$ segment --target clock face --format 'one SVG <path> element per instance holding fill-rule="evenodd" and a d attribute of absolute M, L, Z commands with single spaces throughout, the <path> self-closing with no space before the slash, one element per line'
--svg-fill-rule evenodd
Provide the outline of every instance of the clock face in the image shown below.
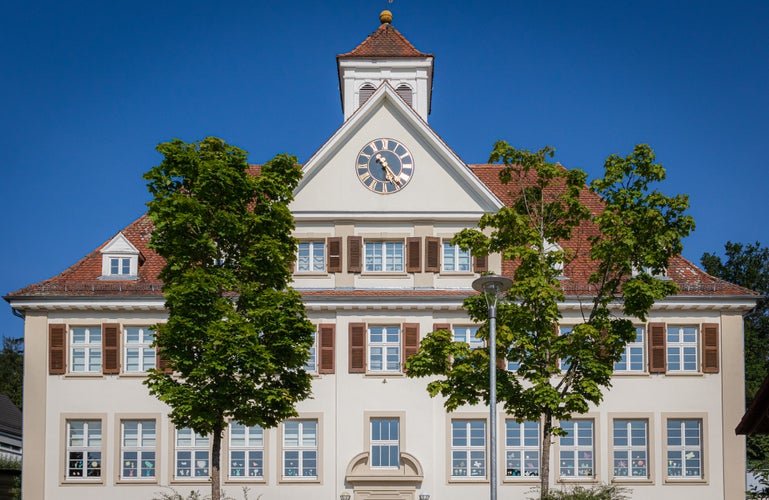
<path fill-rule="evenodd" d="M 410 151 L 401 143 L 393 139 L 381 138 L 372 141 L 363 147 L 357 156 L 355 169 L 358 177 L 365 187 L 376 193 L 383 194 L 395 193 L 403 189 L 412 178 L 414 170 L 414 162 Z"/>

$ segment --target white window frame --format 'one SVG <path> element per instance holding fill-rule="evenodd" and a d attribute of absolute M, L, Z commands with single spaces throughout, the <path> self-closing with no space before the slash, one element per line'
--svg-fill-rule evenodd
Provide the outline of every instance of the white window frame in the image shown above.
<path fill-rule="evenodd" d="M 257 425 L 249 427 L 233 421 L 229 426 L 228 438 L 227 467 L 228 480 L 264 480 L 265 450 L 265 436 L 264 429 Z"/>
<path fill-rule="evenodd" d="M 72 326 L 69 331 L 69 347 L 68 352 L 70 372 L 75 373 L 101 373 L 102 369 L 102 346 L 103 338 L 102 331 L 100 326 Z M 78 353 L 82 353 L 83 364 L 80 368 L 80 364 L 75 362 L 75 358 Z M 76 334 L 79 338 L 82 331 L 82 341 L 76 342 Z"/>
<path fill-rule="evenodd" d="M 103 419 L 83 418 L 66 418 L 64 423 L 65 427 L 65 481 L 102 481 L 104 469 L 104 423 Z"/>
<path fill-rule="evenodd" d="M 568 434 L 559 436 L 558 445 L 558 462 L 559 466 L 558 475 L 560 481 L 587 480 L 593 480 L 597 478 L 597 463 L 596 450 L 599 449 L 597 445 L 596 418 L 581 418 L 560 422 L 560 427 Z M 571 474 L 565 472 L 571 470 Z"/>
<path fill-rule="evenodd" d="M 174 469 L 173 476 L 174 480 L 198 480 L 207 481 L 209 478 L 211 454 L 210 451 L 210 438 L 207 436 L 202 436 L 194 432 L 189 428 L 175 429 L 174 450 Z"/>
<path fill-rule="evenodd" d="M 668 325 L 666 332 L 666 347 L 667 371 L 675 373 L 695 373 L 699 371 L 699 340 L 700 334 L 698 326 L 690 325 Z M 686 336 L 693 336 L 693 340 L 686 340 Z"/>
<path fill-rule="evenodd" d="M 365 241 L 364 246 L 364 272 L 369 273 L 400 273 L 405 272 L 405 245 L 403 240 L 375 240 L 373 241 Z"/>
<path fill-rule="evenodd" d="M 704 416 L 693 416 L 687 415 L 662 416 L 665 427 L 664 444 L 664 469 L 666 480 L 672 482 L 701 482 L 706 481 L 707 464 L 706 459 L 706 421 Z M 693 423 L 695 427 L 696 436 L 691 433 Z M 689 470 L 696 470 L 699 474 L 689 474 Z"/>
<path fill-rule="evenodd" d="M 451 417 L 449 425 L 450 455 L 449 459 L 450 479 L 454 481 L 487 480 L 488 476 L 487 430 L 488 426 L 487 420 L 482 418 L 465 418 Z M 480 429 L 482 435 L 478 435 Z"/>
<path fill-rule="evenodd" d="M 283 480 L 310 480 L 314 481 L 319 479 L 319 465 L 320 455 L 319 451 L 320 435 L 320 423 L 318 419 L 310 418 L 301 418 L 285 421 L 282 425 L 282 431 L 281 476 Z M 287 441 L 288 437 L 294 435 L 293 431 L 289 435 L 288 428 L 296 429 L 296 443 Z M 289 474 L 288 470 L 297 471 Z"/>
<path fill-rule="evenodd" d="M 402 359 L 401 346 L 402 334 L 400 325 L 372 325 L 368 327 L 367 336 L 367 363 L 368 371 L 373 372 L 386 372 L 395 373 L 401 371 L 401 357 Z M 396 340 L 390 339 L 393 334 L 397 336 Z M 375 342 L 375 335 L 382 339 Z M 378 357 L 380 361 L 373 362 Z M 379 351 L 378 355 L 374 354 Z"/>
<path fill-rule="evenodd" d="M 382 469 L 398 469 L 400 460 L 400 418 L 396 417 L 373 417 L 369 419 L 370 439 L 370 460 L 371 468 Z"/>
<path fill-rule="evenodd" d="M 645 418 L 613 418 L 612 423 L 612 441 L 611 466 L 614 480 L 629 481 L 647 480 L 651 477 L 649 436 L 650 438 L 650 427 L 649 420 Z"/>
<path fill-rule="evenodd" d="M 322 273 L 326 272 L 326 243 L 322 240 L 307 240 L 298 242 L 297 250 L 296 271 L 304 273 Z"/>
<path fill-rule="evenodd" d="M 644 326 L 635 326 L 636 336 L 635 340 L 626 344 L 623 351 L 621 359 L 614 364 L 614 371 L 624 373 L 642 373 L 646 371 L 646 353 L 645 338 L 646 332 Z"/>
<path fill-rule="evenodd" d="M 571 334 L 575 326 L 568 325 L 559 326 L 559 335 L 562 336 Z M 571 365 L 570 358 L 563 358 L 559 360 L 559 367 L 561 371 L 567 371 Z"/>
<path fill-rule="evenodd" d="M 454 342 L 464 342 L 468 344 L 471 349 L 477 349 L 485 346 L 485 340 L 476 336 L 477 332 L 481 326 L 478 325 L 452 325 L 452 337 Z"/>
<path fill-rule="evenodd" d="M 441 249 L 441 260 L 442 272 L 463 272 L 468 273 L 472 271 L 472 259 L 470 250 L 465 251 L 460 248 L 459 245 L 453 245 L 448 241 L 443 241 Z"/>
<path fill-rule="evenodd" d="M 123 329 L 123 373 L 145 373 L 152 368 L 156 368 L 156 352 L 155 348 L 151 346 L 155 337 L 155 332 L 147 326 L 125 326 Z M 132 369 L 132 363 L 129 363 L 129 353 L 135 352 L 137 360 L 133 365 L 137 367 Z M 129 335 L 133 335 L 133 331 L 138 339 L 134 341 L 129 340 Z"/>
<path fill-rule="evenodd" d="M 137 481 L 150 480 L 154 481 L 157 477 L 157 422 L 153 419 L 121 419 L 120 424 L 120 464 L 119 468 L 120 480 Z M 130 424 L 133 436 L 129 439 L 128 428 Z"/>
<path fill-rule="evenodd" d="M 307 361 L 304 366 L 304 370 L 310 373 L 317 374 L 318 372 L 318 365 L 317 367 L 318 359 L 317 355 L 318 351 L 318 338 L 319 334 L 318 331 L 319 327 L 317 325 L 313 335 L 313 341 L 311 346 L 309 350 L 309 356 Z"/>
<path fill-rule="evenodd" d="M 504 446 L 505 456 L 505 480 L 517 481 L 528 480 L 539 480 L 541 472 L 541 447 L 540 422 L 534 421 L 518 422 L 509 418 L 505 422 L 505 442 Z"/>

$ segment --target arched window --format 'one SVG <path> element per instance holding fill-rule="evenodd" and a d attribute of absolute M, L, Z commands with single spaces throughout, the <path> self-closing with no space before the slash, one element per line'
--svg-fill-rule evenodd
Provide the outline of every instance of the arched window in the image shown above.
<path fill-rule="evenodd" d="M 359 106 L 365 103 L 371 96 L 375 92 L 375 88 L 372 84 L 366 83 L 359 89 Z"/>
<path fill-rule="evenodd" d="M 413 106 L 413 90 L 409 85 L 405 84 L 401 84 L 396 88 L 396 92 L 409 106 Z"/>

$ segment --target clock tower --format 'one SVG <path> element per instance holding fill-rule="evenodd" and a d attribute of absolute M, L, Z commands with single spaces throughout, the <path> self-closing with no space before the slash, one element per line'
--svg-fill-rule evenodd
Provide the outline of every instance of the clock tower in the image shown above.
<path fill-rule="evenodd" d="M 380 15 L 381 26 L 352 51 L 337 56 L 338 74 L 343 112 L 345 121 L 384 83 L 389 84 L 405 102 L 409 105 L 427 122 L 430 111 L 433 73 L 433 55 L 420 52 L 392 26 L 392 13 L 386 9 Z"/>

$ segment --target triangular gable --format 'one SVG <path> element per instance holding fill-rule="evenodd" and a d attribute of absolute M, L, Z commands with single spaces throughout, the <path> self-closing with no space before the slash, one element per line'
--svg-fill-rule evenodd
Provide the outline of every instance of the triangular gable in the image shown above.
<path fill-rule="evenodd" d="M 114 238 L 103 247 L 100 251 L 103 254 L 128 255 L 140 255 L 141 252 L 126 238 L 122 232 L 119 232 Z"/>
<path fill-rule="evenodd" d="M 297 220 L 311 215 L 315 218 L 339 216 L 368 218 L 386 213 L 389 218 L 409 218 L 420 214 L 426 217 L 450 216 L 456 218 L 476 219 L 484 213 L 498 210 L 503 204 L 487 186 L 476 177 L 468 167 L 395 91 L 386 81 L 375 92 L 303 166 L 303 178 L 295 192 L 295 199 L 291 206 Z M 414 177 L 402 191 L 386 195 L 374 193 L 365 188 L 357 176 L 355 166 L 357 155 L 366 144 L 377 138 L 390 138 L 405 144 L 414 156 Z"/>

